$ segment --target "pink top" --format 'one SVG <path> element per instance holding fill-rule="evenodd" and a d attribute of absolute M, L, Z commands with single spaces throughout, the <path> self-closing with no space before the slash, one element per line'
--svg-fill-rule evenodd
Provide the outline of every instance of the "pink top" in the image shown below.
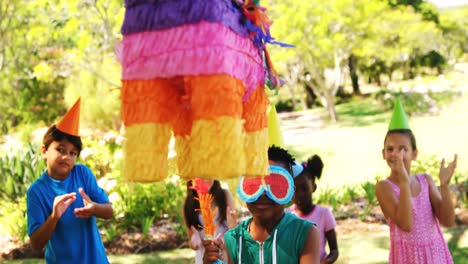
<path fill-rule="evenodd" d="M 328 208 L 317 205 L 315 205 L 313 210 L 307 215 L 303 215 L 296 209 L 296 205 L 294 203 L 289 209 L 292 213 L 302 218 L 316 223 L 320 234 L 320 259 L 322 260 L 327 257 L 326 246 L 326 240 L 325 233 L 335 228 L 336 226 L 336 222 L 334 217 L 330 209 Z"/>
<path fill-rule="evenodd" d="M 387 219 L 390 229 L 390 249 L 389 264 L 399 263 L 428 264 L 432 263 L 436 264 L 453 263 L 447 244 L 444 239 L 442 233 L 439 223 L 432 209 L 429 192 L 429 185 L 424 175 L 416 175 L 422 190 L 416 197 L 412 197 L 413 217 L 413 228 L 411 232 L 406 232 L 400 229 L 391 219 Z M 391 186 L 398 200 L 399 199 L 400 191 L 399 187 L 388 179 L 386 180 Z"/>

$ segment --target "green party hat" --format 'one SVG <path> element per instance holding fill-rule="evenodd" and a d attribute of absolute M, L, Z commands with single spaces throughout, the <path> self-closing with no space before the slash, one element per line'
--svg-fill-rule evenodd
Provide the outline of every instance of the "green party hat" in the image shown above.
<path fill-rule="evenodd" d="M 389 125 L 388 130 L 406 129 L 410 129 L 408 123 L 406 115 L 402 106 L 399 98 L 397 96 L 395 103 L 391 120 Z"/>
<path fill-rule="evenodd" d="M 268 112 L 268 136 L 269 146 L 275 145 L 276 146 L 280 147 L 284 147 L 283 139 L 281 133 L 279 121 L 276 110 L 275 105 L 271 104 L 269 109 Z"/>

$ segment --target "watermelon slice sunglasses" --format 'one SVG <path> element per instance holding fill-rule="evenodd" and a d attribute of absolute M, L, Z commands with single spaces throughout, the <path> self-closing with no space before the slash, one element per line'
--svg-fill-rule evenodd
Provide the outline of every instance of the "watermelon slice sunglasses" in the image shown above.
<path fill-rule="evenodd" d="M 240 178 L 240 182 L 237 190 L 239 195 L 244 202 L 251 203 L 257 201 L 264 192 L 265 192 L 268 197 L 275 202 L 282 205 L 288 203 L 292 199 L 294 192 L 294 180 L 290 173 L 285 169 L 281 167 L 270 164 L 269 169 L 270 173 L 269 175 L 252 178 L 247 178 L 243 176 Z"/>

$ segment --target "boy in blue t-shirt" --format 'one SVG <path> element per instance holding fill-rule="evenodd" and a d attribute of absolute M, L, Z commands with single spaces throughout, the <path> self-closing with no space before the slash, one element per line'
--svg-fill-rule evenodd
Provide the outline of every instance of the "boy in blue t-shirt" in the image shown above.
<path fill-rule="evenodd" d="M 106 254 L 96 223 L 96 216 L 107 220 L 113 216 L 113 208 L 104 190 L 99 187 L 93 174 L 89 168 L 83 165 L 75 163 L 82 149 L 81 139 L 78 135 L 79 100 L 59 123 L 50 127 L 44 136 L 41 152 L 47 163 L 47 170 L 30 187 L 27 192 L 27 203 L 28 233 L 33 248 L 40 250 L 45 247 L 45 257 L 47 263 L 109 263 Z M 78 115 L 78 118 L 71 118 L 67 118 L 71 115 Z M 78 112 L 72 113 L 77 108 Z M 70 125 L 69 122 L 75 123 Z"/>

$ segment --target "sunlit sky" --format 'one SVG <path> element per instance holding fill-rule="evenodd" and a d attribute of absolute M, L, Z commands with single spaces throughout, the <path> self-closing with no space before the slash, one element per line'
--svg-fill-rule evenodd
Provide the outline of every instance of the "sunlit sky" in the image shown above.
<path fill-rule="evenodd" d="M 428 1 L 433 3 L 438 7 L 447 7 L 461 5 L 468 4 L 468 0 L 428 0 Z"/>

